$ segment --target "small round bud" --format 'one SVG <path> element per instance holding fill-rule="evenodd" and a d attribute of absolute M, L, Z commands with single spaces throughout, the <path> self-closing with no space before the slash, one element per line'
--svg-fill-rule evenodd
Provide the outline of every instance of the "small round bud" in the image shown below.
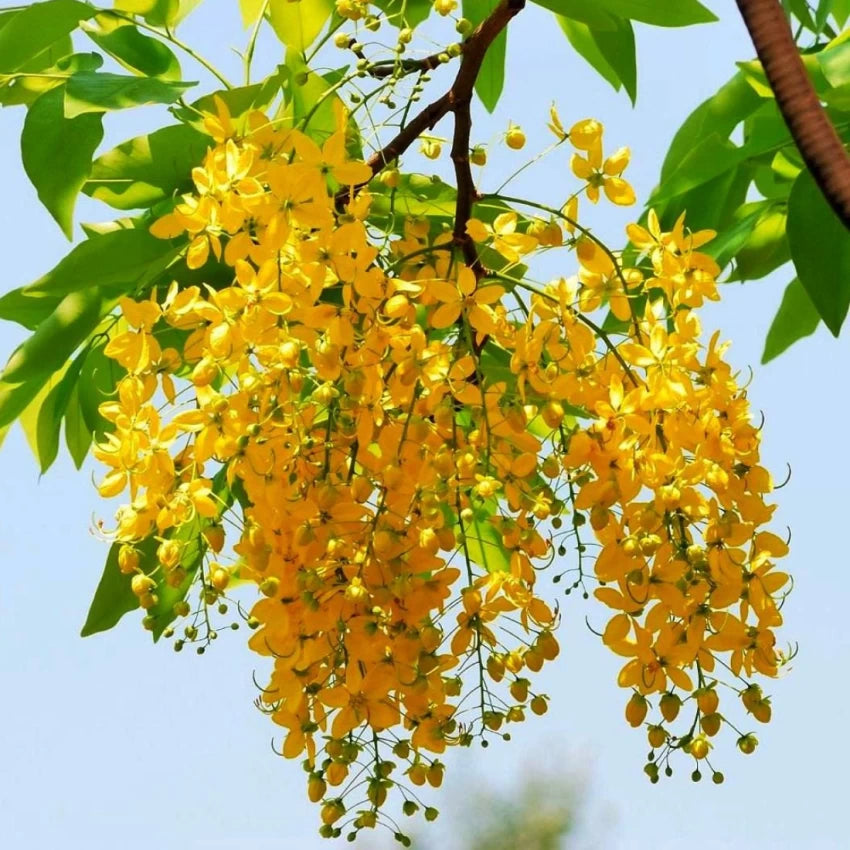
<path fill-rule="evenodd" d="M 523 131 L 517 125 L 511 125 L 506 133 L 505 140 L 508 147 L 514 150 L 518 150 L 524 147 L 526 143 L 526 137 Z"/>

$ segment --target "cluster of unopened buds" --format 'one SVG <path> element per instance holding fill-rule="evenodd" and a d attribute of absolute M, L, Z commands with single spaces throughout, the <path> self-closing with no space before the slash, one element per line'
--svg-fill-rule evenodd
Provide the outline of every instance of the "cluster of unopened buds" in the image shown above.
<path fill-rule="evenodd" d="M 109 469 L 99 488 L 105 498 L 130 493 L 116 520 L 121 564 L 150 619 L 171 588 L 199 587 L 197 608 L 180 595 L 173 612 L 190 616 L 181 643 L 209 641 L 209 605 L 225 605 L 236 581 L 257 587 L 249 646 L 272 666 L 257 703 L 281 729 L 281 754 L 304 762 L 310 799 L 320 804 L 323 836 L 375 825 L 391 792 L 406 815 L 425 807 L 416 788 L 441 785 L 446 747 L 470 745 L 548 708 L 548 698 L 534 687 L 534 674 L 558 655 L 558 608 L 540 574 L 571 549 L 569 588 L 594 585 L 593 595 L 611 612 L 602 640 L 625 661 L 617 682 L 628 691 L 627 722 L 646 729 L 654 754 L 646 770 L 654 781 L 677 751 L 704 762 L 736 699 L 760 722 L 770 719 L 770 704 L 753 677 L 774 677 L 786 659 L 774 644 L 787 575 L 774 568 L 787 543 L 769 530 L 771 477 L 759 462 L 759 429 L 716 333 L 705 345 L 695 310 L 717 295 L 717 265 L 701 249 L 713 234 L 688 231 L 682 219 L 665 232 L 654 215 L 627 230 L 636 260 L 629 268 L 576 219 L 580 194 L 628 205 L 635 195 L 623 178 L 628 150 L 603 158 L 601 124 L 585 120 L 566 131 L 553 109 L 550 126 L 560 142 L 572 143 L 581 190 L 542 219 L 482 201 L 466 229 L 484 263 L 466 265 L 451 234 L 416 218 L 399 219 L 396 238 L 378 240 L 369 223 L 373 169 L 346 153 L 345 116 L 323 145 L 256 112 L 237 125 L 222 104 L 205 124 L 215 143 L 192 175 L 196 187 L 151 227 L 155 236 L 189 239 L 186 259 L 191 269 L 226 268 L 227 278 L 124 300 L 106 352 L 124 371 L 116 397 L 101 407 L 114 429 L 95 454 Z M 576 254 L 578 274 L 538 285 L 516 271 L 539 251 L 559 246 Z M 752 753 L 755 737 L 736 731 L 739 749 Z M 142 572 L 139 553 L 153 551 L 155 568 Z M 602 331 L 602 308 L 611 309 L 615 331 Z"/>

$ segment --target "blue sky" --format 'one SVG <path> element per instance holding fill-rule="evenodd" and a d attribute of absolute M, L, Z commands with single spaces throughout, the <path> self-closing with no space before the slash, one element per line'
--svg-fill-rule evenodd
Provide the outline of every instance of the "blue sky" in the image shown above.
<path fill-rule="evenodd" d="M 252 657 L 242 633 L 224 635 L 206 656 L 173 653 L 166 644 L 154 648 L 132 614 L 111 633 L 82 640 L 79 631 L 107 549 L 89 530 L 102 509 L 92 484 L 94 463 L 78 474 L 64 458 L 41 480 L 22 436 L 16 429 L 1 448 L 0 465 L 5 485 L 0 496 L 0 683 L 0 835 L 11 850 L 137 848 L 204 850 L 328 847 L 316 834 L 317 810 L 307 802 L 299 765 L 284 762 L 268 749 L 274 726 L 253 708 Z M 749 759 L 738 754 L 729 738 L 718 748 L 717 765 L 726 775 L 725 785 L 692 784 L 685 770 L 653 787 L 640 772 L 647 745 L 621 718 L 625 695 L 615 684 L 618 662 L 583 625 L 586 613 L 600 621 L 599 609 L 572 596 L 563 607 L 562 656 L 543 674 L 543 687 L 552 697 L 550 713 L 516 728 L 512 743 L 461 754 L 474 763 L 448 779 L 443 801 L 462 799 L 464 784 L 477 776 L 506 785 L 516 773 L 539 766 L 567 766 L 584 792 L 581 846 L 613 848 L 837 848 L 846 846 L 846 777 L 850 740 L 845 731 L 850 642 L 844 621 L 850 598 L 845 480 L 850 466 L 843 438 L 849 413 L 846 389 L 850 363 L 846 340 L 835 341 L 822 329 L 767 367 L 758 366 L 765 334 L 791 273 L 787 269 L 761 282 L 724 287 L 724 300 L 704 312 L 704 326 L 734 340 L 731 356 L 736 366 L 756 369 L 749 397 L 765 414 L 764 455 L 779 478 L 789 462 L 793 480 L 779 495 L 779 520 L 794 529 L 790 567 L 797 585 L 788 605 L 784 638 L 801 643 L 791 674 L 773 685 L 774 722 L 758 730 L 761 746 Z M 591 115 L 605 122 L 608 145 L 630 144 L 634 160 L 627 173 L 642 199 L 649 195 L 671 134 L 694 105 L 717 88 L 752 50 L 731 0 L 714 0 L 721 23 L 687 30 L 639 29 L 639 97 L 634 110 L 574 56 L 547 14 L 532 6 L 511 25 L 508 87 L 497 113 L 476 124 L 476 139 L 494 138 L 511 119 L 526 128 L 530 151 L 547 145 L 546 114 L 554 98 L 566 123 Z M 1 292 L 34 279 L 66 253 L 68 244 L 35 197 L 20 165 L 18 142 L 22 111 L 0 111 L 0 179 L 5 190 L 0 223 Z M 182 37 L 238 75 L 238 61 L 227 48 L 244 43 L 235 0 L 208 0 L 183 27 Z M 566 154 L 559 153 L 517 186 L 529 196 L 558 203 L 571 185 Z M 105 147 L 163 122 L 152 109 L 108 119 Z M 587 221 L 616 243 L 630 214 L 601 204 Z M 492 187 L 522 161 L 519 154 L 493 151 L 487 173 Z M 77 218 L 90 221 L 111 218 L 109 209 L 85 200 Z M 21 338 L 18 328 L 0 325 L 0 351 L 9 352 Z M 260 61 L 275 62 L 274 46 L 262 43 Z"/>

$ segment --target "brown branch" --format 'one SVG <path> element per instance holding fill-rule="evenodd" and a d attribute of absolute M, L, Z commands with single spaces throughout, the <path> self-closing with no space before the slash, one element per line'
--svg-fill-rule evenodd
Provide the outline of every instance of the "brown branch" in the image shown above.
<path fill-rule="evenodd" d="M 424 109 L 393 138 L 388 144 L 371 156 L 367 163 L 372 170 L 373 177 L 406 151 L 421 134 L 431 129 L 447 114 L 469 105 L 476 80 L 487 51 L 495 39 L 525 6 L 526 0 L 502 0 L 487 18 L 473 31 L 463 44 L 461 64 L 451 88 L 443 95 Z M 338 199 L 344 201 L 350 196 L 347 187 Z"/>
<path fill-rule="evenodd" d="M 481 264 L 473 241 L 466 231 L 467 224 L 471 216 L 473 204 L 478 197 L 470 166 L 470 139 L 472 126 L 470 100 L 468 99 L 462 104 L 458 104 L 454 110 L 455 123 L 451 158 L 454 164 L 457 187 L 454 227 L 453 232 L 454 243 L 462 250 L 465 262 L 479 277 L 482 272 Z"/>
<path fill-rule="evenodd" d="M 738 7 L 749 32 L 781 113 L 804 160 L 824 196 L 843 223 L 850 229 L 850 160 L 842 142 L 821 104 L 809 78 L 793 38 L 789 23 L 778 0 L 737 0 Z"/>

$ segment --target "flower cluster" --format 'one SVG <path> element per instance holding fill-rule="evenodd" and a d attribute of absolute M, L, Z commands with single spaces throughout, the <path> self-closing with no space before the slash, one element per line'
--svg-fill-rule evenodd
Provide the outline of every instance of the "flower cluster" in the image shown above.
<path fill-rule="evenodd" d="M 774 676 L 783 659 L 773 642 L 786 575 L 773 568 L 787 546 L 768 530 L 770 477 L 758 463 L 759 431 L 716 337 L 704 348 L 694 308 L 716 295 L 714 262 L 697 250 L 712 234 L 688 232 L 681 221 L 667 234 L 654 217 L 628 230 L 639 256 L 631 269 L 575 220 L 575 199 L 543 221 L 482 204 L 466 233 L 485 262 L 463 262 L 457 236 L 416 218 L 399 219 L 396 238 L 386 239 L 370 222 L 372 168 L 348 153 L 344 115 L 322 146 L 298 130 L 277 127 L 258 112 L 237 128 L 222 105 L 206 126 L 216 143 L 193 174 L 195 188 L 152 226 L 161 238 L 188 238 L 187 264 L 205 280 L 121 303 L 123 317 L 106 350 L 127 372 L 102 412 L 115 428 L 95 454 L 110 468 L 99 489 L 108 498 L 129 490 L 130 502 L 118 511 L 119 562 L 145 610 L 159 612 L 165 590 L 199 582 L 202 607 L 186 630 L 186 640 L 208 639 L 196 622 L 237 580 L 254 584 L 260 595 L 250 615 L 250 647 L 273 665 L 258 703 L 282 729 L 282 755 L 304 759 L 310 800 L 321 802 L 322 834 L 374 826 L 390 790 L 401 794 L 406 815 L 420 807 L 413 786 L 442 783 L 440 754 L 546 710 L 548 698 L 533 687 L 533 674 L 557 655 L 557 606 L 544 600 L 538 575 L 574 539 L 579 583 L 597 580 L 596 598 L 615 612 L 604 631 L 605 644 L 627 660 L 618 682 L 633 691 L 626 718 L 641 726 L 656 695 L 662 717 L 648 726 L 652 746 L 662 751 L 649 772 L 678 749 L 702 759 L 720 726 L 718 673 L 728 668 L 748 710 L 763 721 L 771 709 L 751 675 Z M 567 134 L 553 111 L 554 128 L 581 152 L 573 166 L 592 201 L 601 189 L 617 204 L 634 196 L 621 176 L 629 152 L 601 160 L 601 125 L 582 121 Z M 575 249 L 580 274 L 538 287 L 515 275 L 519 261 L 553 245 Z M 670 724 L 688 699 L 696 706 L 691 730 L 675 736 Z M 588 520 L 600 545 L 591 577 L 581 530 Z M 605 305 L 622 327 L 613 338 L 588 316 Z M 154 540 L 156 569 L 141 571 L 139 549 Z M 174 611 L 190 609 L 181 594 Z"/>

